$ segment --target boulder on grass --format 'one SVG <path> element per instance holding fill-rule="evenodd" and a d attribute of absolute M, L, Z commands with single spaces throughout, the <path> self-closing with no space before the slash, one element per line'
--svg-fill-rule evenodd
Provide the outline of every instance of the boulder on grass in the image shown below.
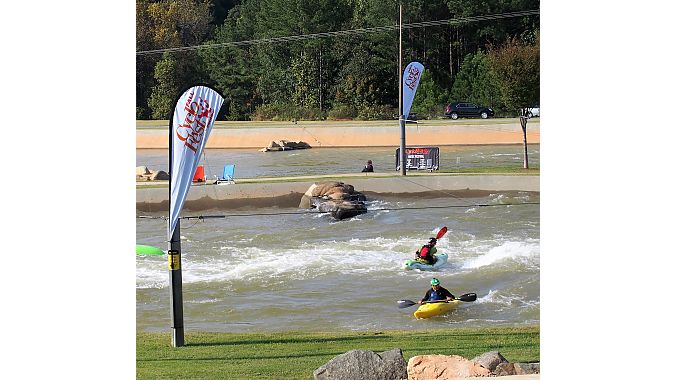
<path fill-rule="evenodd" d="M 490 351 L 478 356 L 471 360 L 492 372 L 494 371 L 499 364 L 505 362 L 509 362 L 497 351 Z"/>
<path fill-rule="evenodd" d="M 515 373 L 517 375 L 539 374 L 540 372 L 540 364 L 538 363 L 514 363 Z"/>
<path fill-rule="evenodd" d="M 514 363 L 504 362 L 499 364 L 498 364 L 494 371 L 493 372 L 494 375 L 499 376 L 507 376 L 516 375 L 515 366 L 514 368 Z"/>
<path fill-rule="evenodd" d="M 379 354 L 365 350 L 353 350 L 337 356 L 322 366 L 316 369 L 313 373 L 315 380 L 327 380 L 331 379 L 352 380 L 398 380 L 407 379 L 406 364 L 400 349 L 396 348 Z"/>
<path fill-rule="evenodd" d="M 476 363 L 458 355 L 421 355 L 410 358 L 407 366 L 408 380 L 427 380 L 446 379 L 489 376 L 491 372 L 487 369 Z"/>

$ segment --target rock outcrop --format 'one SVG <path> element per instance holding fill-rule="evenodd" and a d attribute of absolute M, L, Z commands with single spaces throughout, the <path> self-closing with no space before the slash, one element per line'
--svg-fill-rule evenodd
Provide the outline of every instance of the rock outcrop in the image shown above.
<path fill-rule="evenodd" d="M 515 374 L 518 375 L 539 374 L 540 372 L 540 364 L 538 363 L 514 363 Z"/>
<path fill-rule="evenodd" d="M 504 362 L 499 364 L 498 364 L 493 372 L 494 375 L 499 376 L 507 376 L 514 375 L 516 374 L 514 366 L 514 363 Z"/>
<path fill-rule="evenodd" d="M 348 218 L 368 212 L 364 202 L 366 198 L 362 193 L 355 191 L 353 186 L 342 182 L 324 182 L 313 184 L 302 197 L 299 208 L 315 208 L 321 212 L 327 212 L 331 213 L 332 217 L 338 220 L 342 220 Z"/>
<path fill-rule="evenodd" d="M 448 379 L 487 376 L 491 374 L 491 371 L 472 361 L 457 355 L 422 355 L 416 356 L 409 359 L 407 367 L 408 380 L 425 380 Z"/>
<path fill-rule="evenodd" d="M 472 361 L 478 364 L 492 372 L 494 371 L 499 364 L 504 363 L 509 363 L 498 351 L 492 351 L 483 354 L 472 359 Z"/>
<path fill-rule="evenodd" d="M 406 363 L 400 349 L 397 348 L 377 354 L 371 351 L 363 350 L 353 350 L 337 356 L 322 366 L 316 369 L 313 373 L 315 380 L 327 380 L 331 379 L 352 380 L 396 380 L 407 379 Z"/>
<path fill-rule="evenodd" d="M 308 143 L 301 141 L 296 142 L 292 141 L 284 140 L 275 140 L 270 143 L 267 147 L 260 149 L 261 152 L 276 151 L 281 151 L 303 149 L 308 149 L 312 147 Z"/>
<path fill-rule="evenodd" d="M 165 172 L 161 170 L 157 171 L 150 170 L 145 166 L 137 166 L 136 169 L 136 181 L 148 181 L 165 180 L 169 180 L 170 176 Z"/>
<path fill-rule="evenodd" d="M 456 355 L 423 355 L 411 357 L 406 364 L 400 349 L 395 349 L 377 354 L 371 351 L 359 350 L 353 350 L 336 357 L 314 371 L 315 380 L 343 379 L 347 380 L 356 379 L 397 379 L 420 380 L 458 380 L 473 377 L 486 377 L 540 374 L 540 363 L 510 363 L 497 351 L 488 352 L 478 356 L 472 360 Z"/>

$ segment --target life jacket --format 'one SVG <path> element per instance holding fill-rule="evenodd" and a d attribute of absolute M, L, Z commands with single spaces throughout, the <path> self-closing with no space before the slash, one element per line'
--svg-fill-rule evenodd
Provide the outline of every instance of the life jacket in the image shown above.
<path fill-rule="evenodd" d="M 441 287 L 440 289 L 436 291 L 434 289 L 430 294 L 429 301 L 433 301 L 442 300 L 446 298 L 447 297 L 442 296 L 441 293 Z"/>
<path fill-rule="evenodd" d="M 431 253 L 431 248 L 432 248 L 429 244 L 425 244 L 419 251 L 418 257 L 425 260 L 429 261 L 433 261 L 433 257 Z"/>

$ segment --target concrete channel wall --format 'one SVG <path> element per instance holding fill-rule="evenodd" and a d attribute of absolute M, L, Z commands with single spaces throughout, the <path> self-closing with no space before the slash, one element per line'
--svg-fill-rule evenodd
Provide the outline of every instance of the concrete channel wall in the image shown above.
<path fill-rule="evenodd" d="M 304 141 L 314 147 L 349 147 L 400 146 L 400 128 L 393 122 L 391 126 L 316 126 L 312 125 L 292 127 L 242 128 L 213 128 L 205 148 L 255 148 L 259 149 L 267 146 L 273 140 Z M 407 125 L 406 140 L 408 146 L 423 145 L 469 145 L 492 144 L 523 144 L 523 133 L 519 124 L 513 120 L 498 123 L 493 120 L 491 124 L 481 125 L 465 125 L 461 124 L 441 125 Z M 136 129 L 136 149 L 166 149 L 168 145 L 168 127 L 162 128 Z M 540 120 L 532 120 L 527 127 L 527 138 L 529 143 L 537 145 L 540 141 Z"/>
<path fill-rule="evenodd" d="M 465 192 L 469 194 L 473 191 L 489 191 L 503 192 L 516 191 L 539 192 L 540 186 L 540 176 L 524 175 L 431 175 L 425 176 L 390 177 L 384 178 L 362 178 L 336 179 L 354 186 L 355 190 L 365 193 L 368 197 L 389 196 L 396 196 L 400 197 L 422 195 L 433 196 L 436 191 L 440 197 L 451 196 L 442 192 Z M 196 184 L 191 187 L 184 207 L 188 210 L 202 210 L 214 207 L 232 208 L 237 207 L 297 207 L 301 197 L 315 181 L 298 181 L 296 182 L 264 182 L 215 185 L 209 184 Z M 141 188 L 136 191 L 137 210 L 150 212 L 168 209 L 168 188 Z"/>

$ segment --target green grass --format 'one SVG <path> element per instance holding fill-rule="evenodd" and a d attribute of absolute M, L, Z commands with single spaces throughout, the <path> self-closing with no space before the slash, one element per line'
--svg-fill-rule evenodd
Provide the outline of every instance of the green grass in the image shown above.
<path fill-rule="evenodd" d="M 439 170 L 439 173 L 473 174 L 499 174 L 522 175 L 540 175 L 540 168 L 531 166 L 529 169 L 525 169 L 521 166 L 517 167 L 490 167 L 468 168 L 454 168 Z"/>
<path fill-rule="evenodd" d="M 291 121 L 216 121 L 213 128 L 222 129 L 253 128 L 303 127 L 371 127 L 384 126 L 399 127 L 398 120 L 393 119 L 391 120 L 371 120 L 367 121 L 359 120 L 342 120 L 338 121 L 332 120 L 304 121 L 299 121 L 295 123 Z M 408 123 L 407 127 L 412 128 L 416 127 L 419 128 L 427 126 L 464 126 L 508 124 L 512 124 L 516 126 L 520 126 L 519 118 L 462 119 L 454 120 L 443 118 L 444 119 L 420 120 L 419 124 Z M 145 129 L 168 128 L 169 120 L 136 120 L 136 129 Z M 530 119 L 529 124 L 539 124 L 539 119 Z"/>
<path fill-rule="evenodd" d="M 511 362 L 540 362 L 539 326 L 515 327 L 468 329 L 448 329 L 428 331 L 391 331 L 362 333 L 354 332 L 324 333 L 300 333 L 296 332 L 276 333 L 185 333 L 186 346 L 172 349 L 170 333 L 137 333 L 136 355 L 137 359 L 137 379 L 212 379 L 217 378 L 240 379 L 312 379 L 314 370 L 336 356 L 353 349 L 361 349 L 379 352 L 395 348 L 402 349 L 405 361 L 416 355 L 431 354 L 458 355 L 471 359 L 485 352 L 497 350 Z"/>
<path fill-rule="evenodd" d="M 460 174 L 465 175 L 539 175 L 540 171 L 539 167 L 524 169 L 521 167 L 480 167 L 478 168 L 454 168 L 441 170 L 433 173 L 425 172 L 407 171 L 407 176 L 444 175 Z M 401 174 L 383 174 L 378 173 L 369 175 L 357 174 L 349 174 L 311 177 L 283 177 L 277 178 L 271 177 L 249 178 L 239 178 L 235 181 L 240 184 L 249 183 L 273 183 L 330 181 L 334 180 L 343 181 L 354 179 L 364 179 L 387 178 L 399 177 Z M 136 189 L 153 188 L 168 188 L 168 181 L 158 182 L 153 182 L 144 181 L 137 182 Z M 214 181 L 210 181 L 209 184 Z"/>

